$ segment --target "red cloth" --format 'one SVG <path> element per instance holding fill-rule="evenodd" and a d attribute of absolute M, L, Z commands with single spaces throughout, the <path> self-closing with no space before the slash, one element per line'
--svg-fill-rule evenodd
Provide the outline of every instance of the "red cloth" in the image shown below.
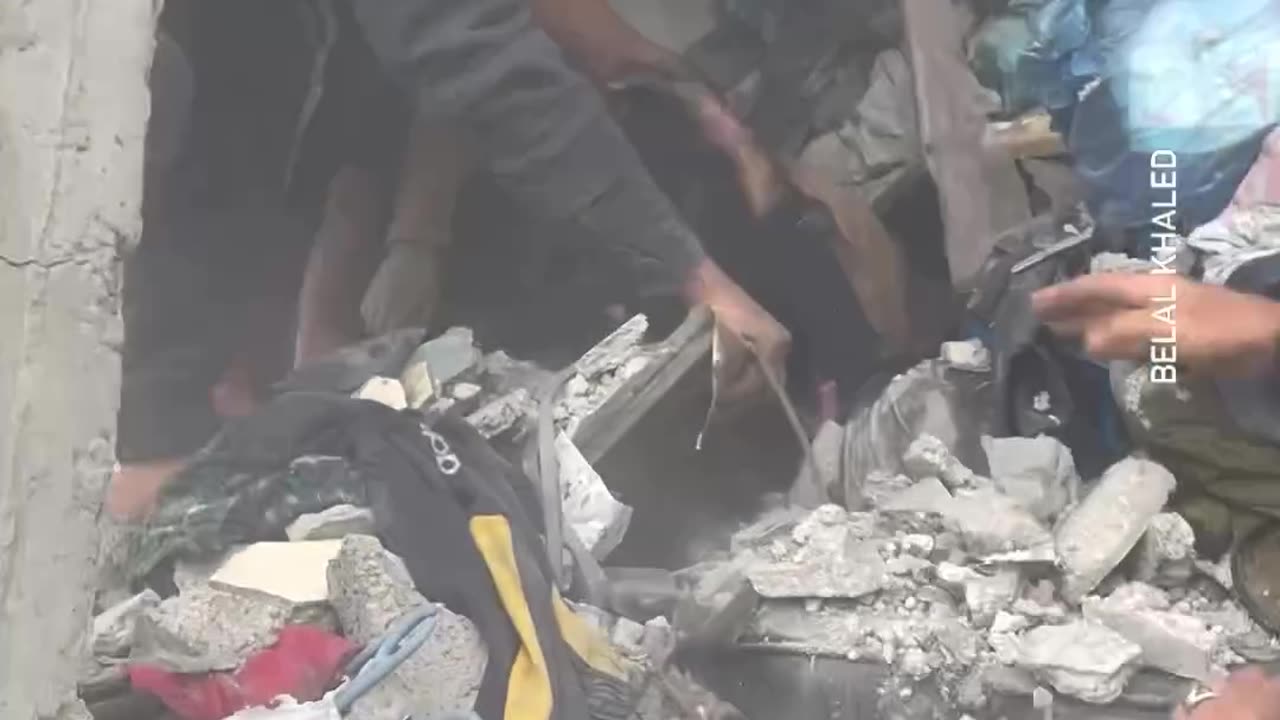
<path fill-rule="evenodd" d="M 300 702 L 319 700 L 336 682 L 345 663 L 357 648 L 346 639 L 315 627 L 299 625 L 284 628 L 273 646 L 252 656 L 237 671 L 194 675 L 179 674 L 154 666 L 140 664 L 129 667 L 128 672 L 133 688 L 154 694 L 173 712 L 185 720 L 221 720 L 247 707 L 268 706 L 279 696 L 288 694 Z"/>

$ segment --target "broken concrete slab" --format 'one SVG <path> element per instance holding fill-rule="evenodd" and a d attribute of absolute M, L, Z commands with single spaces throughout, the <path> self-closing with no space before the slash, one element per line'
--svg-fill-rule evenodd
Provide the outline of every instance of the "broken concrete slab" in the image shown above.
<path fill-rule="evenodd" d="M 452 398 L 463 403 L 477 396 L 482 392 L 482 388 L 478 385 L 471 383 L 458 383 L 451 389 L 450 394 Z"/>
<path fill-rule="evenodd" d="M 1092 621 L 1079 621 L 1064 625 L 1041 626 L 1026 633 L 1021 642 L 1019 664 L 1053 686 L 1058 692 L 1095 704 L 1109 704 L 1121 695 L 1128 680 L 1132 675 L 1142 654 L 1141 648 L 1105 626 Z"/>
<path fill-rule="evenodd" d="M 983 437 L 982 444 L 989 461 L 991 476 L 996 488 L 1001 492 L 1017 500 L 1041 521 L 1051 522 L 1064 510 L 1078 499 L 1080 480 L 1070 449 L 1055 438 L 1042 435 L 1035 438 L 1010 437 L 1006 438 Z"/>
<path fill-rule="evenodd" d="M 318 513 L 311 513 L 300 516 L 286 528 L 286 534 L 293 542 L 331 540 L 340 539 L 350 534 L 374 534 L 376 526 L 374 515 L 371 509 L 342 503 Z"/>
<path fill-rule="evenodd" d="M 428 641 L 376 687 L 356 702 L 347 717 L 357 720 L 402 720 L 407 716 L 432 717 L 473 708 L 487 661 L 487 650 L 472 623 L 441 606 L 437 611 L 435 626 Z M 340 550 L 328 569 L 330 591 L 329 600 L 337 614 L 345 635 L 354 642 L 366 644 L 380 638 L 397 621 L 410 611 L 431 603 L 416 590 L 403 561 L 385 550 L 375 537 L 352 535 L 342 540 Z"/>
<path fill-rule="evenodd" d="M 405 410 L 408 406 L 405 389 L 399 381 L 391 378 L 376 376 L 366 381 L 352 396 L 356 398 L 376 402 L 396 410 Z"/>
<path fill-rule="evenodd" d="M 1144 592 L 1142 584 L 1132 584 L 1104 599 L 1088 597 L 1083 606 L 1084 616 L 1110 628 L 1143 649 L 1142 664 L 1182 677 L 1208 682 L 1212 679 L 1214 654 L 1222 634 L 1213 632 L 1204 620 L 1185 614 L 1167 611 L 1168 599 L 1154 587 L 1145 586 L 1154 592 Z"/>
<path fill-rule="evenodd" d="M 1151 521 L 1163 508 L 1176 484 L 1173 475 L 1161 465 L 1147 459 L 1127 458 L 1109 468 L 1091 492 L 1060 524 L 1056 533 L 1057 550 L 1064 568 L 1063 598 L 1077 604 L 1101 582 L 1130 552 L 1146 531 Z"/>
<path fill-rule="evenodd" d="M 940 356 L 943 362 L 949 367 L 968 372 L 987 372 L 991 370 L 991 354 L 980 339 L 972 339 L 963 341 L 942 342 Z"/>
<path fill-rule="evenodd" d="M 875 532 L 875 517 L 865 513 L 850 513 L 836 505 L 824 505 L 794 525 L 789 536 L 752 551 L 745 560 L 747 577 L 760 595 L 767 598 L 855 598 L 880 590 L 888 582 L 889 574 L 882 552 L 886 542 L 872 538 Z"/>
<path fill-rule="evenodd" d="M 205 585 L 199 586 L 167 599 L 138 616 L 131 662 L 151 663 L 179 673 L 196 673 L 237 669 L 251 655 L 273 644 L 282 628 L 297 619 L 295 604 L 276 598 L 232 592 Z"/>
<path fill-rule="evenodd" d="M 1177 587 L 1186 584 L 1195 570 L 1195 534 L 1189 523 L 1178 513 L 1160 513 L 1152 519 L 1136 551 L 1136 563 L 1134 575 L 1138 580 L 1164 587 Z"/>
<path fill-rule="evenodd" d="M 159 605 L 162 599 L 152 589 L 148 589 L 109 608 L 94 618 L 91 643 L 93 655 L 100 662 L 112 659 L 122 659 L 127 658 L 133 646 L 137 619 L 144 612 Z"/>
<path fill-rule="evenodd" d="M 572 529 L 595 558 L 602 561 L 620 544 L 630 524 L 633 509 L 615 499 L 603 480 L 565 433 L 558 433 L 555 439 L 555 449 L 559 471 L 559 484 L 564 523 Z"/>
<path fill-rule="evenodd" d="M 318 605 L 328 601 L 327 569 L 331 560 L 336 557 L 341 546 L 341 540 L 321 540 L 296 542 L 263 542 L 250 545 L 231 554 L 209 580 L 211 586 L 231 592 L 276 598 L 295 605 Z"/>
<path fill-rule="evenodd" d="M 934 436 L 923 433 L 910 444 L 902 460 L 908 475 L 917 480 L 923 480 L 927 478 L 938 478 L 950 490 L 982 487 L 990 483 L 987 479 L 980 477 L 956 458 L 946 443 Z"/>

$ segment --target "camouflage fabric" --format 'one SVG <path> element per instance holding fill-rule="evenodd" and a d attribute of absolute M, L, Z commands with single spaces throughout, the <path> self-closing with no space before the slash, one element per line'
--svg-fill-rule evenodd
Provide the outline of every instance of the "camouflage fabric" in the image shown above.
<path fill-rule="evenodd" d="M 1148 367 L 1119 366 L 1113 367 L 1113 389 L 1134 444 L 1171 470 L 1179 482 L 1175 505 L 1196 527 L 1198 537 L 1224 550 L 1233 539 L 1265 519 L 1280 518 L 1280 446 L 1242 431 L 1234 422 L 1215 383 L 1184 379 L 1176 385 L 1150 383 Z"/>
<path fill-rule="evenodd" d="M 283 538 L 286 526 L 302 514 L 319 512 L 338 504 L 367 505 L 365 486 L 342 457 L 306 456 L 292 461 L 286 471 L 261 475 L 251 471 L 223 473 L 220 468 L 196 464 L 169 486 L 143 532 L 139 533 L 129 559 L 129 574 L 133 579 L 143 576 L 167 559 L 174 557 L 205 557 L 215 555 L 235 545 Z"/>

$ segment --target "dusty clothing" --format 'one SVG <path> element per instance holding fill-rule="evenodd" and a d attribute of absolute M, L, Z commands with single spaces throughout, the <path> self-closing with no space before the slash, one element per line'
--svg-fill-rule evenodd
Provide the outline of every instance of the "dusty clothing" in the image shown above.
<path fill-rule="evenodd" d="M 215 3 L 171 3 L 192 17 L 184 47 L 194 67 L 194 91 L 157 98 L 156 127 L 192 122 L 187 158 L 171 167 L 159 168 L 148 178 L 144 240 L 127 279 L 125 373 L 117 457 L 128 462 L 187 454 L 203 444 L 217 425 L 207 394 L 250 334 L 273 336 L 256 307 L 290 307 L 299 287 L 305 246 L 329 180 L 339 168 L 350 165 L 370 169 L 394 188 L 411 105 L 467 127 L 478 138 L 484 161 L 521 203 L 595 242 L 607 243 L 622 256 L 635 284 L 653 295 L 675 294 L 703 256 L 697 240 L 654 185 L 590 84 L 568 66 L 559 49 L 535 26 L 525 5 L 515 0 L 356 0 L 261 4 L 252 0 L 228 0 Z M 381 84 L 378 59 L 412 92 L 409 103 Z M 288 339 L 289 317 L 275 323 L 274 337 Z"/>
<path fill-rule="evenodd" d="M 636 154 L 607 113 L 602 99 L 582 76 L 568 66 L 559 48 L 533 22 L 527 4 L 514 0 L 350 0 L 373 49 L 390 72 L 413 94 L 421 110 L 444 118 L 461 119 L 478 140 L 486 165 L 522 204 L 544 216 L 562 221 L 625 254 L 640 283 L 657 294 L 676 292 L 702 254 L 697 240 L 645 172 Z"/>

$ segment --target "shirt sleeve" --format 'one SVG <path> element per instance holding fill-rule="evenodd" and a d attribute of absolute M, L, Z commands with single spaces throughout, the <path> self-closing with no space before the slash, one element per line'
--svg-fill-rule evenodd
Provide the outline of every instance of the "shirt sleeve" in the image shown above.
<path fill-rule="evenodd" d="M 462 121 L 479 140 L 490 169 L 520 203 L 555 221 L 568 221 L 623 252 L 649 291 L 678 290 L 704 254 L 695 236 L 648 175 L 640 159 L 606 111 L 602 99 L 586 79 L 570 68 L 559 48 L 533 23 L 530 9 L 520 0 L 352 0 L 357 19 L 384 66 L 415 95 L 422 111 Z"/>

